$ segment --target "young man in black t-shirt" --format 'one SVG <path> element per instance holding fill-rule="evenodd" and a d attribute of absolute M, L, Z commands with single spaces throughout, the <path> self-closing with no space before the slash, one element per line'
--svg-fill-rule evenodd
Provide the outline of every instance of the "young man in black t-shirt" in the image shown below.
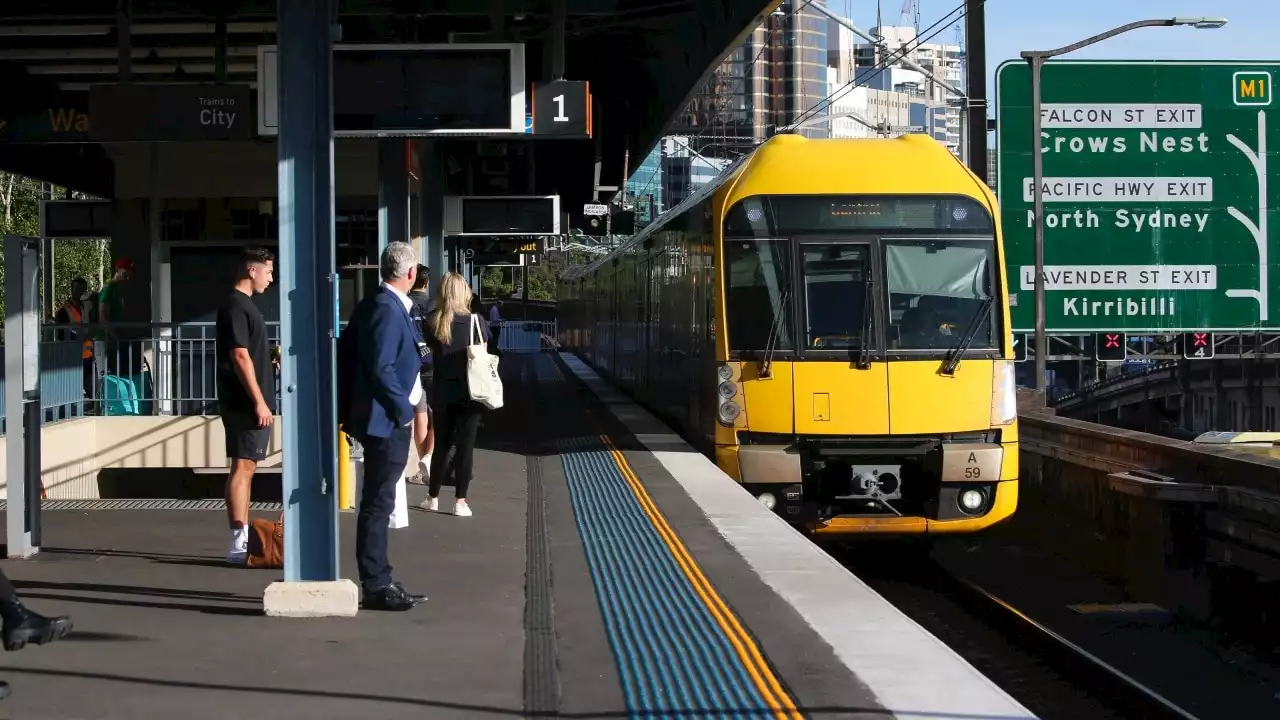
<path fill-rule="evenodd" d="M 241 257 L 238 266 L 238 281 L 217 314 L 216 345 L 219 409 L 225 430 L 226 448 L 231 467 L 226 489 L 227 516 L 232 535 L 227 561 L 232 564 L 244 564 L 247 555 L 248 512 L 252 480 L 258 463 L 265 459 L 272 434 L 275 393 L 273 352 L 269 346 L 265 320 L 251 298 L 266 291 L 273 280 L 273 254 L 264 248 L 248 248 Z"/>

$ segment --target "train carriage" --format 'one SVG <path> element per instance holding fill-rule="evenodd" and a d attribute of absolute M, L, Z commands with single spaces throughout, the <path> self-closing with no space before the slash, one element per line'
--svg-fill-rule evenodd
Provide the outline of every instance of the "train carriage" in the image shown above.
<path fill-rule="evenodd" d="M 1017 504 L 1018 448 L 1015 388 L 1004 261 L 995 195 L 936 140 L 916 134 L 894 139 L 811 139 L 785 134 L 769 140 L 609 255 L 566 271 L 559 284 L 560 342 L 669 423 L 732 478 L 790 521 L 814 533 L 960 533 L 977 531 L 1011 516 Z"/>

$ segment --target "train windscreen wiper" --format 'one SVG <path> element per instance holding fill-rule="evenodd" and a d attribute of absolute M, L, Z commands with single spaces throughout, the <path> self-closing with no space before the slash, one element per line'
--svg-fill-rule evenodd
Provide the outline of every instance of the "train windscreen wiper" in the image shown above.
<path fill-rule="evenodd" d="M 772 378 L 771 367 L 781 333 L 781 326 L 787 310 L 787 303 L 790 293 L 789 285 L 781 291 L 779 298 L 778 309 L 769 330 L 762 359 L 760 374 L 760 379 L 767 379 Z"/>
<path fill-rule="evenodd" d="M 871 355 L 871 336 L 873 328 L 873 282 L 869 274 L 866 279 L 865 286 L 863 312 L 863 318 L 858 359 L 855 368 L 863 370 L 869 369 L 871 365 L 870 359 Z"/>
<path fill-rule="evenodd" d="M 939 370 L 940 374 L 952 376 L 959 365 L 961 357 L 972 342 L 985 317 L 987 316 L 994 301 L 993 296 L 987 296 L 981 303 L 972 317 L 968 326 L 958 342 L 947 354 Z"/>

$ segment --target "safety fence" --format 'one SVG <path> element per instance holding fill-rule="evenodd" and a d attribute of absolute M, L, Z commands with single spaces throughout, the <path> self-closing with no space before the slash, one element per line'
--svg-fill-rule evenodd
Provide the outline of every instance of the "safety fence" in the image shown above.
<path fill-rule="evenodd" d="M 180 323 L 119 323 L 108 325 L 50 325 L 42 327 L 40 353 L 40 391 L 43 422 L 86 416 L 157 415 L 210 415 L 218 413 L 216 324 L 209 322 Z M 514 353 L 550 352 L 557 349 L 555 321 L 504 320 L 493 323 L 499 352 Z M 280 323 L 267 322 L 268 344 L 276 348 L 280 342 Z M 280 408 L 280 386 L 278 369 L 266 390 L 275 394 L 276 408 Z M 0 433 L 4 428 L 4 402 L 0 400 Z M 3 363 L 0 363 L 0 399 L 5 381 Z M 3 347 L 3 336 L 0 332 L 0 351 Z"/>

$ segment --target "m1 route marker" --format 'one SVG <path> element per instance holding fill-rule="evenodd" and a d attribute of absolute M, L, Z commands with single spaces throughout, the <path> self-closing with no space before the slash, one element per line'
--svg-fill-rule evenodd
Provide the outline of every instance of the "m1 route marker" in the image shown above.
<path fill-rule="evenodd" d="M 1044 162 L 1046 328 L 1055 333 L 1095 332 L 1158 333 L 1280 329 L 1280 293 L 1269 293 L 1280 252 L 1272 252 L 1268 216 L 1280 203 L 1268 181 L 1268 147 L 1276 148 L 1272 79 L 1280 79 L 1280 62 L 1082 61 L 1048 61 L 1043 68 L 1042 136 L 1036 144 L 1031 137 L 1029 67 L 1022 61 L 1003 63 L 997 70 L 998 185 L 1009 282 L 1014 292 L 1035 290 L 1032 156 L 1038 143 Z M 1034 330 L 1034 303 L 1011 306 L 1013 331 Z"/>

